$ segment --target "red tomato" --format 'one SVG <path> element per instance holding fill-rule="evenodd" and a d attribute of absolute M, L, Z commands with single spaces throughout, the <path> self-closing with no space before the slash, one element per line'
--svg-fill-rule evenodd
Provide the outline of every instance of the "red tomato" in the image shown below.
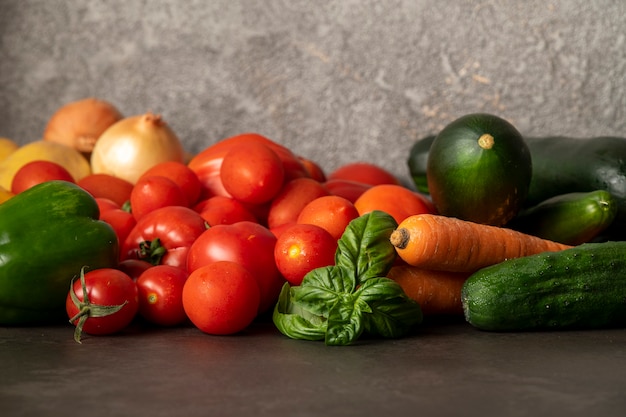
<path fill-rule="evenodd" d="M 129 275 L 135 282 L 141 274 L 149 268 L 153 267 L 153 265 L 146 261 L 137 259 L 126 259 L 119 262 L 116 268 Z"/>
<path fill-rule="evenodd" d="M 14 195 L 20 193 L 40 183 L 52 180 L 61 180 L 75 183 L 74 179 L 67 169 L 55 162 L 44 160 L 36 160 L 27 163 L 20 168 L 14 175 L 11 185 L 11 191 Z"/>
<path fill-rule="evenodd" d="M 100 214 L 101 214 L 106 211 L 113 209 L 121 209 L 121 206 L 112 200 L 108 198 L 101 197 L 98 197 L 94 198 L 98 206 Z"/>
<path fill-rule="evenodd" d="M 187 202 L 186 206 L 190 207 L 196 203 L 199 200 L 202 189 L 202 185 L 196 174 L 188 166 L 181 162 L 177 161 L 165 161 L 167 162 L 162 162 L 150 168 L 142 174 L 140 178 L 151 176 L 159 176 L 168 178 L 178 185 L 183 192 L 187 197 Z"/>
<path fill-rule="evenodd" d="M 89 192 L 93 196 L 97 198 L 100 197 L 109 199 L 122 206 L 130 199 L 130 195 L 133 188 L 133 184 L 121 178 L 109 174 L 101 173 L 94 174 L 93 173 L 84 177 L 77 182 L 77 185 Z"/>
<path fill-rule="evenodd" d="M 411 215 L 435 212 L 433 204 L 424 196 L 403 186 L 390 184 L 383 184 L 372 187 L 361 195 L 354 203 L 360 215 L 376 210 L 384 211 L 389 214 L 399 223 Z"/>
<path fill-rule="evenodd" d="M 203 198 L 216 195 L 230 196 L 222 184 L 220 172 L 223 159 L 230 149 L 235 146 L 241 144 L 261 143 L 270 147 L 279 157 L 283 162 L 286 180 L 295 178 L 308 176 L 308 173 L 298 158 L 287 148 L 257 133 L 245 133 L 224 139 L 208 147 L 194 156 L 187 165 L 195 172 L 203 186 Z"/>
<path fill-rule="evenodd" d="M 267 217 L 267 223 L 269 228 L 273 229 L 287 223 L 295 223 L 300 212 L 309 202 L 319 197 L 330 194 L 326 188 L 320 183 L 310 178 L 297 178 L 286 183 L 280 192 L 271 203 Z"/>
<path fill-rule="evenodd" d="M 133 229 L 137 222 L 134 216 L 130 213 L 121 209 L 111 209 L 101 212 L 99 218 L 110 225 L 114 230 L 120 243 L 124 242 L 127 237 Z"/>
<path fill-rule="evenodd" d="M 244 221 L 228 225 L 217 225 L 209 228 L 198 237 L 189 250 L 187 261 L 187 269 L 190 273 L 203 266 L 219 261 L 229 261 L 238 263 L 248 270 L 257 280 L 261 293 L 260 312 L 267 311 L 276 301 L 284 281 L 276 266 L 274 258 L 274 249 L 276 242 L 276 237 L 270 230 L 260 224 L 253 222 Z"/>
<path fill-rule="evenodd" d="M 183 289 L 182 299 L 185 312 L 193 324 L 204 333 L 215 335 L 225 335 L 234 334 L 242 331 L 251 324 L 256 317 L 259 309 L 260 297 L 260 291 L 256 281 L 251 273 L 239 263 L 227 261 L 218 261 L 198 268 L 189 275 Z"/>
<path fill-rule="evenodd" d="M 211 227 L 220 224 L 232 224 L 241 221 L 249 221 L 256 222 L 257 218 L 240 202 L 231 197 L 221 196 L 213 196 L 203 202 L 202 206 L 199 212 L 200 214 Z"/>
<path fill-rule="evenodd" d="M 279 270 L 285 279 L 292 285 L 300 285 L 306 273 L 316 268 L 327 266 L 334 265 L 335 261 L 335 254 L 338 246 L 337 241 L 328 231 L 318 226 L 311 224 L 295 224 L 283 231 L 277 241 L 274 253 L 276 263 Z"/>
<path fill-rule="evenodd" d="M 66 312 L 72 323 L 77 326 L 77 339 L 78 341 L 82 332 L 93 335 L 104 335 L 119 332 L 129 325 L 138 312 L 138 292 L 134 281 L 126 274 L 118 269 L 108 268 L 101 268 L 84 273 L 84 282 L 88 297 L 84 297 L 83 290 L 80 279 L 74 280 L 66 299 Z M 98 317 L 94 316 L 103 306 L 121 306 L 120 310 Z M 76 304 L 72 298 L 72 290 L 80 303 Z M 87 320 L 79 318 L 84 315 Z"/>
<path fill-rule="evenodd" d="M 375 164 L 366 162 L 354 162 L 343 165 L 331 172 L 328 176 L 328 180 L 338 179 L 354 181 L 371 185 L 388 184 L 400 185 L 400 181 L 393 174 L 381 167 Z"/>
<path fill-rule="evenodd" d="M 156 209 L 171 206 L 187 206 L 187 197 L 178 185 L 169 178 L 158 176 L 151 176 L 141 178 L 137 181 L 130 195 L 130 203 L 133 216 L 138 220 L 148 213 Z"/>
<path fill-rule="evenodd" d="M 141 218 L 122 244 L 120 254 L 121 260 L 128 259 L 141 259 L 149 261 L 152 265 L 165 264 L 184 268 L 187 262 L 187 255 L 192 244 L 206 229 L 205 221 L 200 214 L 189 208 L 180 206 L 169 206 L 152 211 Z"/>
<path fill-rule="evenodd" d="M 325 173 L 319 164 L 312 160 L 302 156 L 298 156 L 298 158 L 308 173 L 309 177 L 319 182 L 325 182 L 327 178 Z"/>
<path fill-rule="evenodd" d="M 158 265 L 150 268 L 143 272 L 136 281 L 139 297 L 139 313 L 143 318 L 152 323 L 162 326 L 173 326 L 181 324 L 187 319 L 183 306 L 182 299 L 182 291 L 188 275 L 185 269 L 168 265 Z"/>
<path fill-rule="evenodd" d="M 349 180 L 337 179 L 331 179 L 323 183 L 325 187 L 329 192 L 330 194 L 338 196 L 345 198 L 353 203 L 367 190 L 372 187 L 371 185 L 354 181 Z"/>
<path fill-rule="evenodd" d="M 242 202 L 252 204 L 259 204 L 268 202 L 279 192 L 282 187 L 285 175 L 282 161 L 276 153 L 267 145 L 260 143 L 251 143 L 234 146 L 225 154 L 220 169 L 220 178 L 225 189 L 232 197 Z"/>

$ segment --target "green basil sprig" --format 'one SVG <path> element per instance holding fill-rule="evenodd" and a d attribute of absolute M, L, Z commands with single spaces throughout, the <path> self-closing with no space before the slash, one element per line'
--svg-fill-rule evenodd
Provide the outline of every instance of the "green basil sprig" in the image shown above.
<path fill-rule="evenodd" d="M 388 239 L 398 225 L 394 218 L 382 211 L 373 211 L 354 219 L 348 226 L 339 241 L 335 259 L 335 265 L 316 269 L 309 272 L 299 286 L 284 285 L 273 313 L 273 322 L 280 332 L 291 338 L 309 340 L 324 340 L 327 345 L 352 345 L 363 333 L 388 338 L 404 337 L 416 325 L 421 323 L 423 317 L 419 304 L 409 298 L 398 284 L 386 276 L 397 256 L 395 249 Z"/>

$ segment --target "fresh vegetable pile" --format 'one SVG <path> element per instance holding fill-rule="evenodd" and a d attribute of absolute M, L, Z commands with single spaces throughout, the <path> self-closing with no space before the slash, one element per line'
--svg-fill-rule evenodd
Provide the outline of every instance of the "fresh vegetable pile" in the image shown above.
<path fill-rule="evenodd" d="M 438 134 L 415 143 L 407 163 L 417 191 L 374 163 L 355 161 L 326 174 L 318 163 L 258 133 L 245 133 L 220 140 L 193 155 L 186 152 L 180 140 L 160 115 L 148 114 L 124 117 L 113 105 L 102 100 L 87 99 L 64 105 L 50 118 L 41 140 L 19 146 L 7 138 L 0 141 L 0 326 L 39 325 L 68 320 L 75 325 L 75 339 L 120 332 L 136 321 L 157 326 L 194 326 L 208 335 L 240 334 L 257 319 L 270 318 L 278 331 L 290 338 L 323 341 L 329 345 L 349 345 L 367 337 L 395 338 L 411 334 L 428 316 L 464 316 L 470 324 L 489 331 L 619 326 L 626 322 L 626 276 L 621 213 L 626 205 L 626 169 L 616 161 L 625 159 L 626 139 L 577 140 L 576 146 L 587 147 L 578 170 L 573 153 L 563 150 L 551 156 L 553 141 L 526 140 L 511 124 L 494 115 L 472 114 L 455 120 Z M 557 138 L 564 148 L 573 147 L 570 139 Z"/>

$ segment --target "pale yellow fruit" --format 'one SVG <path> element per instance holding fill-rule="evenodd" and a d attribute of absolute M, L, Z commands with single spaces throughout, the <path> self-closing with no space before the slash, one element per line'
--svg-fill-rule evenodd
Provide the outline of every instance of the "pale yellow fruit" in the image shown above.
<path fill-rule="evenodd" d="M 0 161 L 4 160 L 5 158 L 19 148 L 19 145 L 11 139 L 3 137 L 0 137 Z"/>
<path fill-rule="evenodd" d="M 37 160 L 45 160 L 57 163 L 69 171 L 76 182 L 91 173 L 91 168 L 88 160 L 77 150 L 68 146 L 49 141 L 39 140 L 27 144 L 20 147 L 0 162 L 0 187 L 10 190 L 13 177 L 18 170 L 27 163 Z"/>

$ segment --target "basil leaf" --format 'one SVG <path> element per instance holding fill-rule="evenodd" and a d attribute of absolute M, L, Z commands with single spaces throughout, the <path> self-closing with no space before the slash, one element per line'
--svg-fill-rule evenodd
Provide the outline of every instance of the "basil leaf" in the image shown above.
<path fill-rule="evenodd" d="M 365 214 L 351 221 L 338 242 L 338 247 L 335 258 L 336 265 L 348 268 L 354 272 L 357 284 L 374 277 L 385 276 L 391 267 L 397 255 L 395 249 L 389 240 L 390 235 L 398 226 L 393 217 L 385 212 L 376 210 Z"/>
<path fill-rule="evenodd" d="M 315 314 L 328 317 L 333 306 L 345 295 L 354 292 L 356 285 L 353 273 L 350 269 L 339 266 L 328 266 L 315 269 L 306 274 L 300 286 L 293 288 L 294 301 L 309 311 Z"/>
<path fill-rule="evenodd" d="M 292 289 L 287 282 L 283 286 L 276 305 L 273 312 L 272 319 L 274 324 L 280 332 L 286 336 L 294 339 L 315 340 L 324 340 L 327 326 L 325 317 L 315 315 L 293 302 L 292 293 Z"/>
<path fill-rule="evenodd" d="M 332 308 L 329 315 L 325 343 L 330 346 L 335 346 L 348 345 L 353 343 L 360 337 L 364 330 L 363 321 L 363 312 L 371 311 L 368 305 L 361 300 L 355 299 L 354 295 L 344 295 Z"/>
<path fill-rule="evenodd" d="M 414 326 L 421 323 L 424 318 L 419 304 L 408 297 L 404 292 L 399 284 L 389 278 L 379 277 L 365 282 L 357 291 L 358 298 L 366 301 L 371 310 L 371 314 L 364 315 L 364 326 L 367 333 L 388 338 L 396 338 L 408 334 Z"/>

